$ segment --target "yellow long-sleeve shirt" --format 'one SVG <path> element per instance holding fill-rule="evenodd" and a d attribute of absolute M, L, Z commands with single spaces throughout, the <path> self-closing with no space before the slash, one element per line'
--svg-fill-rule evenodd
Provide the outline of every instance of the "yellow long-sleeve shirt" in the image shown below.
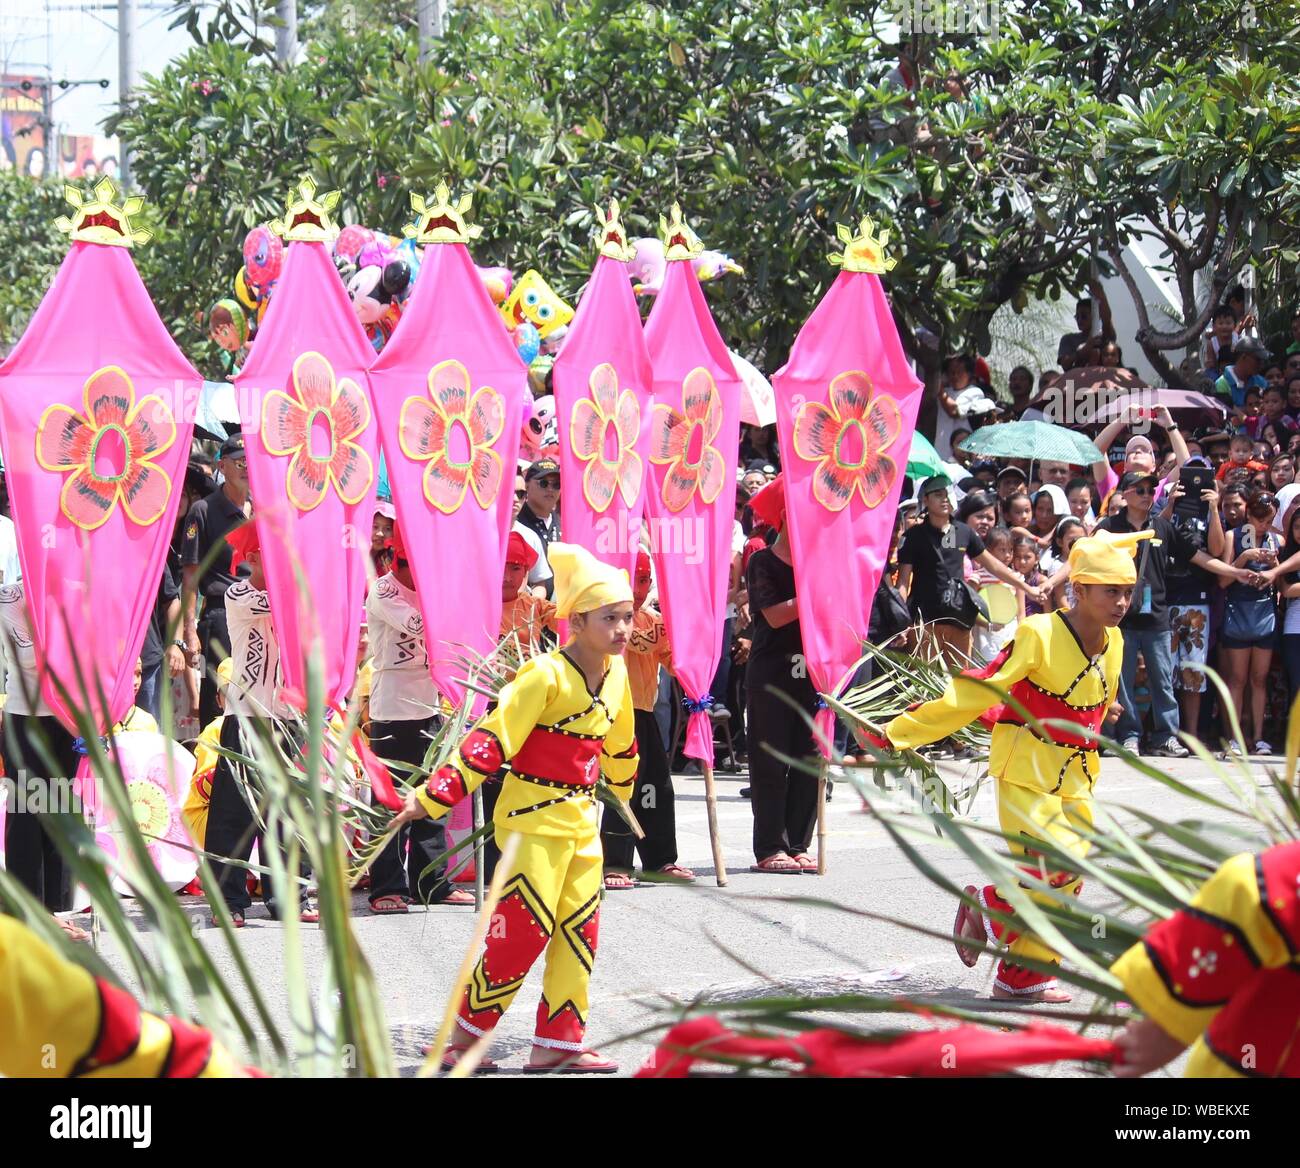
<path fill-rule="evenodd" d="M 32 931 L 13 918 L 0 915 L 0 1076 L 54 1078 L 238 1077 L 246 1073 L 226 1050 L 205 1031 L 175 1019 L 166 1019 L 141 1010 L 127 992 L 91 975 L 88 971 L 61 957 Z"/>
<path fill-rule="evenodd" d="M 1049 727 L 1053 741 L 1046 741 L 1023 721 L 1012 705 L 1001 705 L 998 693 L 1007 692 L 1041 722 L 1058 718 L 1096 732 L 1116 696 L 1123 657 L 1123 638 L 1118 629 L 1107 629 L 1105 647 L 1095 658 L 1088 655 L 1062 612 L 1030 616 L 1018 626 L 1014 640 L 983 670 L 952 677 L 944 694 L 894 718 L 886 728 L 886 737 L 895 748 L 912 748 L 941 740 L 988 712 L 993 722 L 988 771 L 1000 781 L 1070 798 L 1088 796 L 1099 772 L 1098 754 L 1087 735 Z"/>
<path fill-rule="evenodd" d="M 181 812 L 182 820 L 196 846 L 203 848 L 206 836 L 206 828 L 211 798 L 211 783 L 220 755 L 219 751 L 220 739 L 225 715 L 213 719 L 201 732 L 195 744 L 195 767 L 187 797 Z"/>
<path fill-rule="evenodd" d="M 1300 846 L 1299 842 L 1275 847 L 1259 855 L 1241 854 L 1225 862 L 1195 895 L 1189 908 L 1156 925 L 1111 967 L 1133 1002 L 1169 1035 L 1194 1046 L 1186 1070 L 1187 1077 L 1300 1077 Z"/>
<path fill-rule="evenodd" d="M 587 840 L 598 834 L 598 816 L 594 786 L 601 772 L 621 799 L 630 799 L 638 765 L 633 706 L 626 664 L 621 656 L 610 657 L 599 692 L 591 693 L 582 670 L 561 649 L 532 658 L 500 692 L 497 706 L 468 734 L 455 755 L 420 788 L 416 795 L 431 816 L 440 816 L 504 767 L 506 773 L 493 820 L 498 828 L 533 834 Z"/>

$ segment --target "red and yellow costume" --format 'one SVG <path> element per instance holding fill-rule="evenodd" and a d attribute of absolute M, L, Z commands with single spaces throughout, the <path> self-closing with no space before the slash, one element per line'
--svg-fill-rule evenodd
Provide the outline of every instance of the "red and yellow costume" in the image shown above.
<path fill-rule="evenodd" d="M 207 1031 L 173 1017 L 164 1018 L 143 1011 L 129 993 L 65 959 L 18 920 L 0 914 L 0 1077 L 126 1078 L 202 1078 L 237 1077 L 248 1074 Z"/>
<path fill-rule="evenodd" d="M 1078 895 L 1083 883 L 1076 872 L 1046 870 L 1033 842 L 1046 839 L 1075 857 L 1087 855 L 1092 824 L 1092 792 L 1100 767 L 1095 737 L 1117 693 L 1123 657 L 1123 638 L 1118 629 L 1106 629 L 1102 651 L 1089 656 L 1064 611 L 1031 616 L 1019 624 L 1014 638 L 988 666 L 953 676 L 943 696 L 909 710 L 889 722 L 884 735 L 893 748 L 913 748 L 944 739 L 977 718 L 992 726 L 989 771 L 995 780 L 999 822 L 1013 853 L 1034 861 L 1022 870 L 1057 889 Z M 985 915 L 984 926 L 988 936 L 1008 946 L 994 984 L 1014 996 L 1033 994 L 1057 986 L 1052 975 L 1017 964 L 1017 957 L 1057 964 L 1060 956 L 1036 938 Z M 1071 555 L 1071 580 L 1076 583 L 1133 585 L 1137 574 L 1129 547 L 1150 532 L 1114 537 L 1110 533 L 1077 541 Z M 1010 914 L 1013 906 L 990 884 L 978 892 L 983 909 Z M 1079 729 L 1043 725 L 1041 731 L 1026 724 L 1021 708 L 1039 722 L 1064 721 Z M 1045 893 L 1034 893 L 1043 904 L 1053 903 Z"/>
<path fill-rule="evenodd" d="M 465 738 L 451 762 L 436 771 L 417 794 L 430 815 L 442 816 L 487 779 L 504 769 L 505 775 L 493 818 L 499 846 L 511 832 L 521 838 L 496 914 L 503 926 L 491 929 L 483 955 L 474 970 L 458 1015 L 461 1028 L 477 1037 L 493 1029 L 512 1002 L 534 961 L 546 949 L 547 959 L 534 1039 L 535 1045 L 569 1051 L 582 1051 L 588 1008 L 588 983 L 596 951 L 603 862 L 595 785 L 602 772 L 618 796 L 627 801 L 634 787 L 638 758 L 627 670 L 621 656 L 610 657 L 598 691 L 590 692 L 583 672 L 562 649 L 531 658 L 501 691 L 497 706 Z M 632 599 L 625 571 L 616 573 L 580 550 L 554 544 L 551 553 L 561 617 Z"/>
<path fill-rule="evenodd" d="M 1156 925 L 1112 967 L 1134 1004 L 1169 1035 L 1194 1046 L 1185 1072 L 1187 1077 L 1300 1077 L 1300 841 L 1271 848 L 1258 856 L 1247 853 L 1226 861 L 1198 892 L 1189 906 Z"/>

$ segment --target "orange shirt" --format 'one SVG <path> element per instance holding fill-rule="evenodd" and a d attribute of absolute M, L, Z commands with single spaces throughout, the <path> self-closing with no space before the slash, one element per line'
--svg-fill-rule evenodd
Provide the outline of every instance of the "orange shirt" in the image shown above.
<path fill-rule="evenodd" d="M 551 602 L 524 592 L 503 605 L 500 633 L 502 639 L 517 635 L 521 652 L 521 662 L 542 653 L 541 636 L 544 628 L 556 632 L 555 605 Z"/>
<path fill-rule="evenodd" d="M 657 702 L 660 666 L 671 668 L 671 650 L 662 616 L 656 612 L 642 608 L 635 611 L 633 629 L 625 656 L 634 709 L 652 712 Z"/>

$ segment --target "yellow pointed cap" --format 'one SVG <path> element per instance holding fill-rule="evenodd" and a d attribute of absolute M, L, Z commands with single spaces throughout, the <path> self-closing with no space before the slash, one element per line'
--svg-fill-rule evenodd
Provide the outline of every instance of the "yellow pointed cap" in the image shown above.
<path fill-rule="evenodd" d="M 1154 532 L 1149 530 L 1121 533 L 1099 530 L 1091 536 L 1080 538 L 1071 549 L 1069 558 L 1070 582 L 1081 584 L 1101 584 L 1134 585 L 1137 579 L 1135 557 L 1136 549 L 1141 542 L 1153 538 Z"/>
<path fill-rule="evenodd" d="M 554 598 L 557 616 L 563 620 L 574 614 L 587 612 L 612 604 L 633 601 L 633 593 L 626 570 L 612 567 L 598 560 L 583 547 L 561 543 L 551 543 L 546 552 L 554 577 Z"/>

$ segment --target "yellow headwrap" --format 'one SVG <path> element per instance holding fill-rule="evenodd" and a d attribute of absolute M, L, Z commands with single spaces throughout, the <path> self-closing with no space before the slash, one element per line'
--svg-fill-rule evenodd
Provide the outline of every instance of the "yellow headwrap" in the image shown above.
<path fill-rule="evenodd" d="M 216 672 L 218 680 L 222 686 L 230 685 L 233 675 L 233 660 L 230 656 L 221 661 L 217 667 Z"/>
<path fill-rule="evenodd" d="M 547 556 L 554 573 L 554 599 L 557 617 L 564 619 L 574 614 L 588 612 L 610 604 L 633 601 L 632 587 L 625 569 L 616 569 L 598 560 L 583 547 L 552 542 L 547 549 Z"/>
<path fill-rule="evenodd" d="M 1099 530 L 1091 536 L 1081 538 L 1072 545 L 1069 557 L 1070 579 L 1073 584 L 1092 584 L 1134 585 L 1137 579 L 1135 553 L 1139 543 L 1155 536 L 1152 530 L 1121 533 Z"/>

